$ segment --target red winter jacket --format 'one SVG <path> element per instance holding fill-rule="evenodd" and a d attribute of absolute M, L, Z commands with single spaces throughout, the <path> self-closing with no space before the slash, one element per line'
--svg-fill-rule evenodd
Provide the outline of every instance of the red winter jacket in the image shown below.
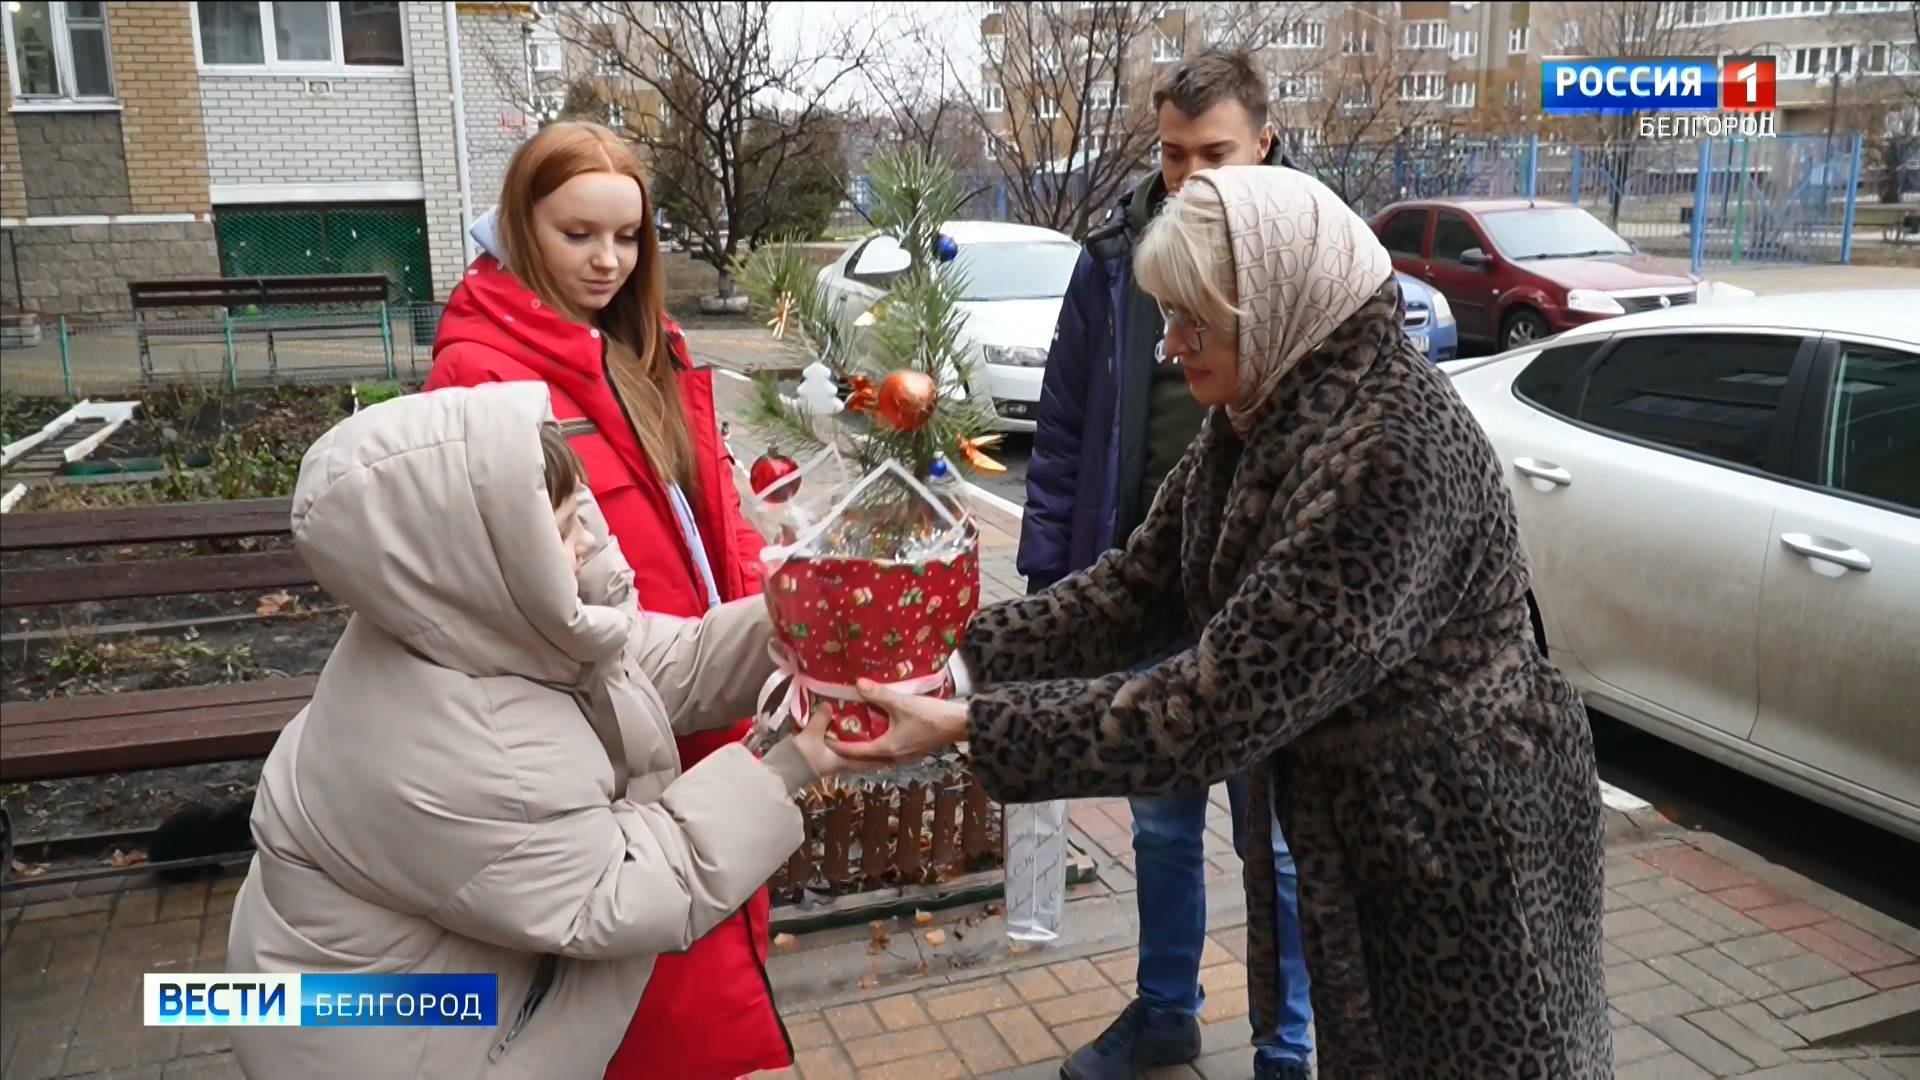
<path fill-rule="evenodd" d="M 549 386 L 556 419 L 587 422 L 569 440 L 585 465 L 590 488 L 634 572 L 638 603 L 646 611 L 693 618 L 709 605 L 695 562 L 669 503 L 667 488 L 651 468 L 607 377 L 600 331 L 570 321 L 547 307 L 490 255 L 475 260 L 446 306 L 434 344 L 434 364 L 425 389 L 500 381 L 542 381 Z M 765 975 L 768 898 L 763 888 L 742 912 L 716 927 L 684 954 L 660 956 L 627 1035 L 609 1067 L 608 1078 L 731 1079 L 757 1070 L 785 1068 L 792 1054 Z M 696 462 L 695 489 L 686 492 L 721 601 L 758 593 L 761 537 L 745 522 L 718 427 L 710 371 L 692 369 L 683 337 L 670 320 L 664 326 Z M 676 740 L 684 770 L 718 747 L 745 737 L 746 721 L 735 728 Z"/>

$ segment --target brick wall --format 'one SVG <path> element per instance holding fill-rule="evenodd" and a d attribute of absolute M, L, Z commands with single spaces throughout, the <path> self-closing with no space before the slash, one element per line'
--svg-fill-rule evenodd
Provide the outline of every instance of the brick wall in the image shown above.
<path fill-rule="evenodd" d="M 135 213 L 205 212 L 209 209 L 206 141 L 198 101 L 198 85 L 189 8 L 186 3 L 110 4 L 109 29 L 116 87 L 124 109 L 120 115 L 131 209 Z"/>
<path fill-rule="evenodd" d="M 21 169 L 21 159 L 17 133 L 11 108 L 12 104 L 8 66 L 10 58 L 4 55 L 7 51 L 0 48 L 0 216 L 16 217 L 25 215 L 26 198 Z"/>
<path fill-rule="evenodd" d="M 407 18 L 418 142 L 418 174 L 424 188 L 429 260 L 436 299 L 445 299 L 462 275 L 464 264 L 463 237 L 448 47 L 443 7 L 433 4 L 403 4 Z"/>
<path fill-rule="evenodd" d="M 502 85 L 507 80 L 524 79 L 525 22 L 503 6 L 485 14 L 461 14 L 460 21 L 463 89 L 466 103 L 469 169 L 472 202 L 477 215 L 497 203 L 508 162 L 516 149 L 535 129 L 517 104 L 525 95 L 524 86 Z"/>
<path fill-rule="evenodd" d="M 20 113 L 13 120 L 19 142 L 28 215 L 82 215 L 125 214 L 131 212 L 127 166 L 122 142 L 121 113 L 112 111 Z"/>
<path fill-rule="evenodd" d="M 25 310 L 50 317 L 63 315 L 82 320 L 92 317 L 124 317 L 130 314 L 127 281 L 219 276 L 212 222 L 184 223 L 42 226 L 7 230 L 10 241 L 17 246 L 20 270 L 19 288 Z M 4 290 L 6 306 L 13 304 L 16 288 L 10 280 Z M 6 276 L 12 276 L 12 262 L 7 263 Z"/>
<path fill-rule="evenodd" d="M 404 71 L 396 76 L 321 76 L 204 74 L 198 79 L 211 183 L 297 183 L 419 181 L 421 161 L 413 79 Z M 407 5 L 407 10 L 438 10 L 436 5 Z M 417 64 L 420 42 L 411 42 Z"/>

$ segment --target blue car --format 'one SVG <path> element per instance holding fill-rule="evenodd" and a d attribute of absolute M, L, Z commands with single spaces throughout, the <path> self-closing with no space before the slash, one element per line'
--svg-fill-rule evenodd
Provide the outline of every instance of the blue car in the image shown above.
<path fill-rule="evenodd" d="M 1400 286 L 1406 315 L 1404 330 L 1414 345 L 1425 353 L 1432 363 L 1454 359 L 1457 355 L 1458 339 L 1456 323 L 1447 301 L 1442 294 L 1417 278 L 1396 271 L 1395 276 Z"/>

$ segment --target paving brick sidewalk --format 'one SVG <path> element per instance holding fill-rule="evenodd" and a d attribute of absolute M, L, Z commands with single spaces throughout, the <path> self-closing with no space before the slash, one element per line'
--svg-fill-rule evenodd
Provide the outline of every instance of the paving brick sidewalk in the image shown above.
<path fill-rule="evenodd" d="M 1617 1075 L 1642 1080 L 1705 1077 L 1920 1077 L 1920 1048 L 1828 1041 L 1920 1010 L 1920 934 L 1714 837 L 1617 821 L 1607 865 L 1606 953 Z M 1006 970 L 982 977 L 962 973 L 904 993 L 875 988 L 788 1009 L 800 1053 L 794 1072 L 808 1080 L 848 1076 L 1054 1076 L 1065 1053 L 1094 1036 L 1131 996 L 1136 953 L 1123 947 L 1060 959 L 1042 954 L 1010 958 Z M 1203 1056 L 1194 1069 L 1160 1070 L 1161 1076 L 1246 1077 L 1250 1069 L 1245 991 L 1244 923 L 1214 929 L 1204 958 Z M 1129 818 L 1123 800 L 1077 802 L 1072 815 L 1078 838 L 1103 853 L 1102 879 L 1130 888 Z M 1206 842 L 1216 899 L 1241 887 L 1218 797 Z"/>
<path fill-rule="evenodd" d="M 1650 835 L 1624 828 L 1608 857 L 1606 947 L 1618 1075 L 1646 1080 L 1712 1076 L 1920 1078 L 1920 1047 L 1890 1048 L 1826 1040 L 1920 1011 L 1920 931 L 1893 922 L 1716 838 L 1670 829 Z M 924 949 L 933 974 L 846 979 L 808 997 L 781 992 L 804 1080 L 851 1076 L 1052 1076 L 1067 1051 L 1092 1037 L 1131 996 L 1135 954 L 1112 939 L 1084 940 L 1081 909 L 1102 898 L 1130 906 L 1131 865 L 1124 800 L 1077 802 L 1073 812 L 1076 842 L 1102 859 L 1101 884 L 1077 891 L 1060 946 L 1015 954 L 994 936 L 969 955 L 949 943 Z M 221 970 L 235 878 L 209 884 L 40 899 L 5 910 L 0 960 L 0 1075 L 21 1080 L 66 1076 L 235 1077 L 224 1032 L 141 1028 L 139 998 L 142 972 Z M 1243 920 L 1230 913 L 1215 920 L 1201 975 L 1208 992 L 1198 1076 L 1248 1076 Z M 1222 807 L 1217 806 L 1207 834 L 1215 915 L 1236 910 L 1239 882 Z M 806 947 L 774 958 L 775 983 L 790 982 L 824 960 Z"/>

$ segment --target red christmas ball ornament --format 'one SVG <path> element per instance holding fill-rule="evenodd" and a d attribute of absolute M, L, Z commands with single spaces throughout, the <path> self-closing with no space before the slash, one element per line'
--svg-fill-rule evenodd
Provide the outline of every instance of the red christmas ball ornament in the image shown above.
<path fill-rule="evenodd" d="M 750 468 L 749 481 L 754 494 L 774 503 L 784 502 L 798 491 L 801 483 L 797 480 L 784 485 L 777 491 L 769 493 L 770 488 L 798 471 L 798 465 L 791 459 L 771 449 L 755 460 Z"/>
<path fill-rule="evenodd" d="M 883 381 L 878 393 L 876 412 L 880 419 L 895 430 L 906 432 L 918 431 L 930 419 L 937 403 L 936 387 L 933 379 L 921 371 L 901 370 L 890 373 Z"/>

